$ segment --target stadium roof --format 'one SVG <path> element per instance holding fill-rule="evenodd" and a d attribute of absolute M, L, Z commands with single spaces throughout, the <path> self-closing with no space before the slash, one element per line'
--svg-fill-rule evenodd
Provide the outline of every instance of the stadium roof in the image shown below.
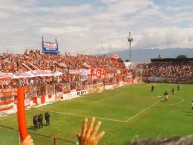
<path fill-rule="evenodd" d="M 167 63 L 170 62 L 175 63 L 188 62 L 193 62 L 193 58 L 153 58 L 152 57 L 151 62 L 163 62 Z"/>

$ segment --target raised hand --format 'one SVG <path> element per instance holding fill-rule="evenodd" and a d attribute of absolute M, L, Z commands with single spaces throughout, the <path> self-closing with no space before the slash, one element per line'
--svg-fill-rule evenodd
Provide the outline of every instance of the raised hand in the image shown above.
<path fill-rule="evenodd" d="M 91 120 L 89 127 L 87 129 L 88 118 L 85 118 L 82 126 L 82 132 L 80 135 L 78 132 L 77 136 L 79 141 L 79 145 L 97 145 L 101 138 L 104 136 L 105 132 L 103 131 L 99 134 L 97 136 L 98 129 L 100 128 L 101 122 L 101 121 L 98 122 L 94 128 L 95 118 L 94 116 Z"/>

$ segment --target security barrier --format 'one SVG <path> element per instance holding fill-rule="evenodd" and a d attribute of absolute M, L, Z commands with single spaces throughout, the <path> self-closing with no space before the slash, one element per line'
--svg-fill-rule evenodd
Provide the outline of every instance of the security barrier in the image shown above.
<path fill-rule="evenodd" d="M 29 133 L 32 137 L 34 141 L 35 144 L 40 145 L 46 144 L 47 145 L 72 145 L 76 143 L 73 141 L 68 140 L 56 137 L 53 137 L 40 134 L 29 132 Z M 19 131 L 13 128 L 8 127 L 6 126 L 0 125 L 1 142 L 1 145 L 18 145 L 20 142 L 19 135 Z"/>

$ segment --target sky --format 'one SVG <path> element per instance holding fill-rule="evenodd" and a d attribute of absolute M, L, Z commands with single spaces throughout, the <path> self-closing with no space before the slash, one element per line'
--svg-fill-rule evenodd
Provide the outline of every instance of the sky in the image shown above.
<path fill-rule="evenodd" d="M 153 49 L 158 48 L 162 49 L 167 48 L 193 48 L 193 0 L 0 0 L 0 7 L 0 53 L 10 52 L 11 53 L 23 53 L 27 49 L 41 49 L 41 39 L 44 35 L 44 40 L 52 42 L 57 38 L 59 45 L 59 51 L 62 53 L 69 52 L 73 54 L 102 54 L 114 51 L 117 51 L 129 49 L 128 37 L 130 32 L 133 39 L 132 45 L 132 49 Z"/>

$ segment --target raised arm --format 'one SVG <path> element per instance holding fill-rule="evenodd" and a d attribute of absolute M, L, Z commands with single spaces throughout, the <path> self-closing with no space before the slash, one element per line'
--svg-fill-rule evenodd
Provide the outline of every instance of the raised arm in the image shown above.
<path fill-rule="evenodd" d="M 101 121 L 98 122 L 94 128 L 95 118 L 94 116 L 91 120 L 89 127 L 87 127 L 88 122 L 88 118 L 85 118 L 82 126 L 82 130 L 81 135 L 79 132 L 77 135 L 79 141 L 79 145 L 97 145 L 101 138 L 104 136 L 105 132 L 103 131 L 99 134 L 97 136 L 97 133 L 100 127 L 101 123 Z"/>

